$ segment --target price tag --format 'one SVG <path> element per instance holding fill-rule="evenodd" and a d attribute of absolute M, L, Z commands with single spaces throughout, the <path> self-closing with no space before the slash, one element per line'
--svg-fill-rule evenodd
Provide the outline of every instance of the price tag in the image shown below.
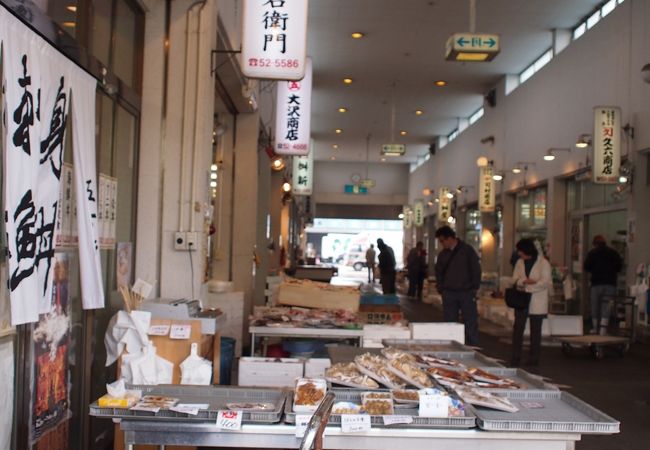
<path fill-rule="evenodd" d="M 424 417 L 448 417 L 449 413 L 449 397 L 441 395 L 426 395 L 420 394 L 419 416 Z"/>
<path fill-rule="evenodd" d="M 341 431 L 344 433 L 354 433 L 369 432 L 371 429 L 371 419 L 370 415 L 362 414 L 345 414 L 341 416 Z"/>
<path fill-rule="evenodd" d="M 151 325 L 148 330 L 148 335 L 157 336 L 164 336 L 168 335 L 170 330 L 170 325 L 168 324 L 164 324 L 166 325 Z"/>
<path fill-rule="evenodd" d="M 171 324 L 170 339 L 178 339 L 180 340 L 189 339 L 191 334 L 191 325 L 185 324 Z"/>
<path fill-rule="evenodd" d="M 217 418 L 216 425 L 220 430 L 229 431 L 241 431 L 242 422 L 242 411 L 234 411 L 226 410 L 228 411 L 219 410 Z"/>
<path fill-rule="evenodd" d="M 295 436 L 299 438 L 303 437 L 307 429 L 310 420 L 312 416 L 305 414 L 297 414 L 295 417 Z"/>
<path fill-rule="evenodd" d="M 209 408 L 209 404 L 178 404 L 168 409 L 175 412 L 182 413 L 190 415 L 198 415 L 199 410 L 205 410 Z"/>
<path fill-rule="evenodd" d="M 412 416 L 402 415 L 384 415 L 386 416 L 382 416 L 384 425 L 407 424 L 409 424 L 413 422 L 413 418 Z"/>

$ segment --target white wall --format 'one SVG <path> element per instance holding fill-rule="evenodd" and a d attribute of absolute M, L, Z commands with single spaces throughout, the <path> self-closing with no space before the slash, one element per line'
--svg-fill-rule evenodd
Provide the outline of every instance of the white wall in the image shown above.
<path fill-rule="evenodd" d="M 344 185 L 353 183 L 351 179 L 352 174 L 360 174 L 362 179 L 366 178 L 366 167 L 368 178 L 376 180 L 376 186 L 369 189 L 370 194 L 389 195 L 402 195 L 408 193 L 409 168 L 407 164 L 387 163 L 380 164 L 374 163 L 367 165 L 363 163 L 344 163 L 324 161 L 316 161 L 314 175 L 314 191 L 320 193 L 343 193 Z"/>
<path fill-rule="evenodd" d="M 600 105 L 614 105 L 622 108 L 623 123 L 629 122 L 638 129 L 647 128 L 650 104 L 650 85 L 642 83 L 640 68 L 650 61 L 650 2 L 642 0 L 628 0 L 580 38 L 575 41 L 530 79 L 505 98 L 502 85 L 498 91 L 497 107 L 486 109 L 485 116 L 462 133 L 411 175 L 409 186 L 409 201 L 419 197 L 424 186 L 437 189 L 441 186 L 477 185 L 478 173 L 475 161 L 481 154 L 493 160 L 497 170 L 507 170 L 504 186 L 506 190 L 514 189 L 521 185 L 524 175 L 515 175 L 508 171 L 519 161 L 532 161 L 537 164 L 529 172 L 527 184 L 549 179 L 577 169 L 585 164 L 586 151 L 574 148 L 574 144 L 579 134 L 593 132 L 593 107 Z M 647 211 L 647 205 L 650 198 L 645 182 L 645 162 L 635 153 L 648 145 L 648 138 L 638 142 L 631 140 L 629 158 L 636 162 L 637 175 L 633 193 L 628 204 L 632 215 L 637 215 L 637 237 L 640 245 L 630 248 L 630 261 L 632 265 L 650 258 L 650 222 Z M 558 153 L 557 159 L 549 164 L 541 158 L 548 148 L 571 147 L 571 153 Z M 553 201 L 549 206 L 549 223 L 557 224 L 558 215 L 564 215 Z M 494 146 L 482 145 L 479 140 L 490 135 L 496 137 Z M 475 188 L 466 197 L 468 202 L 477 200 Z M 549 198 L 553 198 L 554 183 L 549 183 Z M 549 236 L 555 231 L 550 226 Z"/>

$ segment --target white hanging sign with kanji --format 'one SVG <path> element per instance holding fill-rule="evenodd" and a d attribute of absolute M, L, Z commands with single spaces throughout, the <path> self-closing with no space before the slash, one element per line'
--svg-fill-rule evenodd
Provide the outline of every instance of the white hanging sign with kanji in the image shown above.
<path fill-rule="evenodd" d="M 274 149 L 276 154 L 283 155 L 305 155 L 309 154 L 312 83 L 312 70 L 311 59 L 308 59 L 307 69 L 304 78 L 300 81 L 286 81 L 278 82 L 277 86 L 275 139 L 276 141 Z"/>
<path fill-rule="evenodd" d="M 621 113 L 620 108 L 604 106 L 594 108 L 593 163 L 593 182 L 600 184 L 614 184 L 618 182 L 621 156 Z"/>
<path fill-rule="evenodd" d="M 451 204 L 450 191 L 449 187 L 444 186 L 439 189 L 438 217 L 438 221 L 443 222 L 447 222 L 451 214 Z"/>
<path fill-rule="evenodd" d="M 413 209 L 413 217 L 415 227 L 420 227 L 424 225 L 424 201 L 419 199 L 414 202 Z"/>
<path fill-rule="evenodd" d="M 243 0 L 243 34 L 241 60 L 241 65 L 244 76 L 252 78 L 287 80 L 300 80 L 305 76 L 307 63 L 306 52 L 307 24 L 308 0 Z"/>
<path fill-rule="evenodd" d="M 313 186 L 313 153 L 311 152 L 306 156 L 294 156 L 293 159 L 292 184 L 293 195 L 311 195 Z"/>
<path fill-rule="evenodd" d="M 495 183 L 493 177 L 493 168 L 490 166 L 484 166 L 479 168 L 479 210 L 482 212 L 494 212 L 496 199 L 495 190 Z"/>

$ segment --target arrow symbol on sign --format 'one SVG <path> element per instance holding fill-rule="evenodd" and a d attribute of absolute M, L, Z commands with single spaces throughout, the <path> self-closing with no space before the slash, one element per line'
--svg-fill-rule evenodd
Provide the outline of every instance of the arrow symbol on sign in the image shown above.
<path fill-rule="evenodd" d="M 462 47 L 467 43 L 469 43 L 469 41 L 465 40 L 464 37 L 461 36 L 457 41 L 458 45 Z"/>
<path fill-rule="evenodd" d="M 485 41 L 487 45 L 491 48 L 495 46 L 496 42 L 493 38 L 491 38 Z"/>

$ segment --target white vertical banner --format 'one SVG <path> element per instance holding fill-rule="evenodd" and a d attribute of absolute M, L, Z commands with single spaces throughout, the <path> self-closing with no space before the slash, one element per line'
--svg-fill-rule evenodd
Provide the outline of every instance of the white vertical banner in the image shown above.
<path fill-rule="evenodd" d="M 593 160 L 593 182 L 600 184 L 614 184 L 618 182 L 621 156 L 621 111 L 619 107 L 602 106 L 594 108 Z"/>
<path fill-rule="evenodd" d="M 243 0 L 243 10 L 241 66 L 244 75 L 251 78 L 256 78 L 286 80 L 301 80 L 305 74 L 306 68 L 306 51 L 308 0 Z"/>
<path fill-rule="evenodd" d="M 413 208 L 413 219 L 415 227 L 420 227 L 424 225 L 424 201 L 420 199 L 414 201 Z"/>
<path fill-rule="evenodd" d="M 479 210 L 482 212 L 494 212 L 496 207 L 496 197 L 495 182 L 493 178 L 493 168 L 490 166 L 483 166 L 479 168 Z"/>
<path fill-rule="evenodd" d="M 293 195 L 311 195 L 313 187 L 313 152 L 311 152 L 306 156 L 294 156 L 293 159 L 292 184 Z"/>
<path fill-rule="evenodd" d="M 311 109 L 312 79 L 312 68 L 311 59 L 308 57 L 305 77 L 300 81 L 282 81 L 277 84 L 276 104 L 275 153 L 282 155 L 305 155 L 309 154 Z"/>
<path fill-rule="evenodd" d="M 438 211 L 438 220 L 441 222 L 447 222 L 451 214 L 451 205 L 450 190 L 448 186 L 443 186 L 438 190 L 439 194 Z"/>
<path fill-rule="evenodd" d="M 412 210 L 410 205 L 405 205 L 403 208 L 403 225 L 405 229 L 410 229 L 413 225 L 413 217 Z"/>
<path fill-rule="evenodd" d="M 72 102 L 73 134 L 74 183 L 76 195 L 77 216 L 79 243 L 79 256 L 82 292 L 82 303 L 84 309 L 95 309 L 104 307 L 104 295 L 102 278 L 97 219 L 98 199 L 95 148 L 95 124 L 96 80 L 75 66 L 71 72 L 74 89 Z"/>

